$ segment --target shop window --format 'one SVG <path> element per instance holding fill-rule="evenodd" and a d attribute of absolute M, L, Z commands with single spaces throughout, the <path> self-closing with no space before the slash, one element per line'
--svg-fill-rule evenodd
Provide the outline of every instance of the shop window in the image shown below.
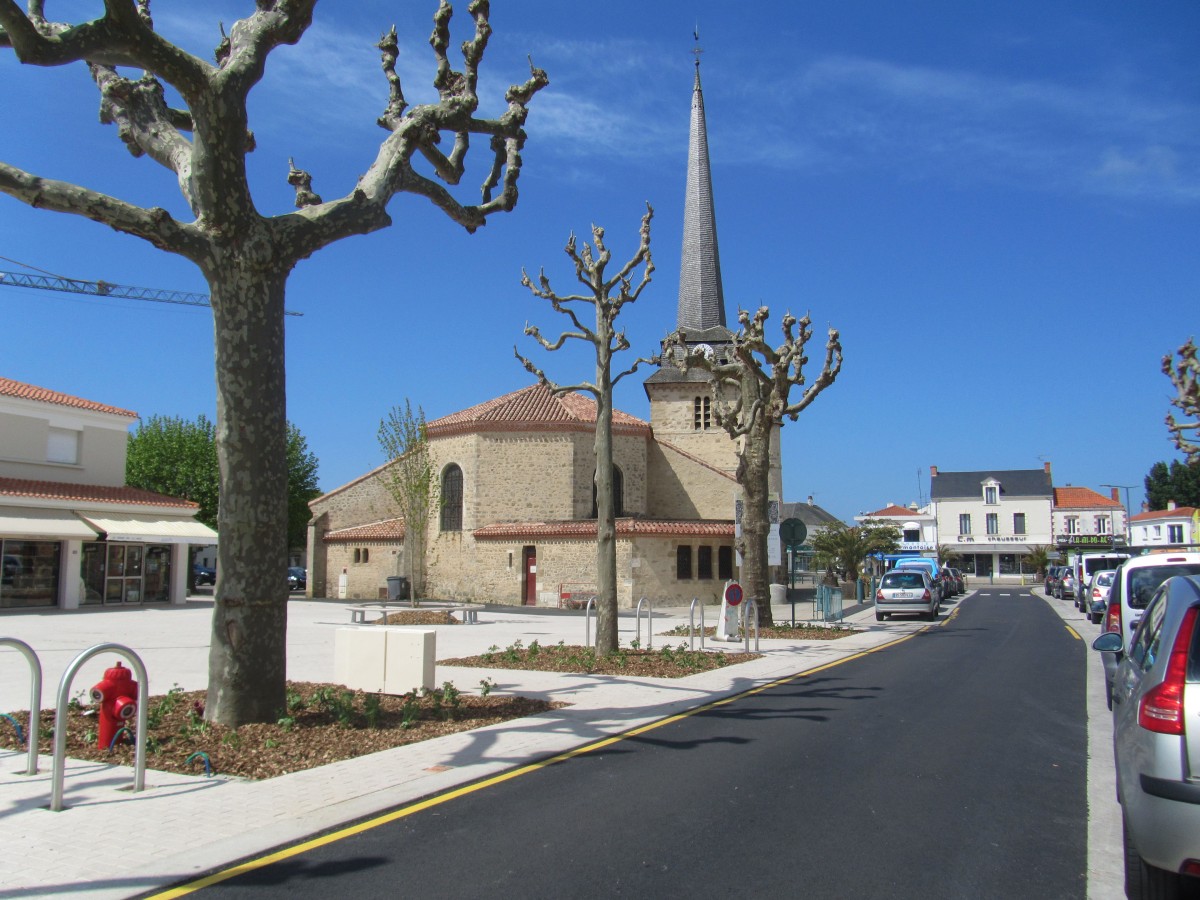
<path fill-rule="evenodd" d="M 677 579 L 682 580 L 690 580 L 692 577 L 692 550 L 691 546 L 681 546 L 677 548 Z"/>
<path fill-rule="evenodd" d="M 728 546 L 723 546 L 718 548 L 718 577 L 721 581 L 733 579 L 733 548 Z"/>
<path fill-rule="evenodd" d="M 463 474 L 461 468 L 455 464 L 451 464 L 443 471 L 441 487 L 441 507 L 440 524 L 442 532 L 461 532 L 463 528 Z"/>
<path fill-rule="evenodd" d="M 55 541 L 0 540 L 2 551 L 2 567 L 0 571 L 0 608 L 12 608 L 54 606 L 57 602 L 59 571 L 60 543 Z"/>
<path fill-rule="evenodd" d="M 712 547 L 708 546 L 699 546 L 697 556 L 697 578 L 703 580 L 711 580 L 713 577 L 713 570 Z"/>

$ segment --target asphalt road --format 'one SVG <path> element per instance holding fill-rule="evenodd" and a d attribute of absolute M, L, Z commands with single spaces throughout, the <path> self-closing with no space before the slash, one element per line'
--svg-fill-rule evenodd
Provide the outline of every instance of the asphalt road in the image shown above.
<path fill-rule="evenodd" d="M 663 724 L 653 730 L 461 796 L 424 804 L 388 823 L 365 828 L 206 888 L 203 897 L 457 897 L 762 896 L 933 898 L 1085 897 L 1086 891 L 1086 720 L 1083 656 L 1087 650 L 1039 596 L 1008 588 L 981 591 L 943 609 L 942 622 L 905 642 Z"/>

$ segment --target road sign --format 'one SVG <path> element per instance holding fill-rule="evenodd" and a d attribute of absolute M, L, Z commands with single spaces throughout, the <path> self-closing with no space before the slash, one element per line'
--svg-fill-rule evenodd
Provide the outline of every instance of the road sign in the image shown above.
<path fill-rule="evenodd" d="M 724 598 L 727 603 L 732 606 L 737 606 L 742 602 L 743 596 L 743 591 L 740 585 L 736 582 L 732 582 L 725 587 Z"/>
<path fill-rule="evenodd" d="M 790 518 L 783 521 L 780 525 L 780 536 L 785 544 L 790 546 L 803 544 L 807 536 L 807 528 L 804 522 L 796 518 Z"/>

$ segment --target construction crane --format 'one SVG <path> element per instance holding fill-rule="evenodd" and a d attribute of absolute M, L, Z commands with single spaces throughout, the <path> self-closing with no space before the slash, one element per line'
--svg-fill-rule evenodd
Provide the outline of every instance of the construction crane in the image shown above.
<path fill-rule="evenodd" d="M 143 300 L 189 306 L 211 308 L 208 294 L 171 290 L 154 289 L 124 285 L 100 281 L 88 281 L 47 274 L 39 275 L 6 271 L 0 271 L 0 286 L 22 287 L 88 295 L 99 297 Z M 300 312 L 285 311 L 286 316 L 303 316 Z"/>

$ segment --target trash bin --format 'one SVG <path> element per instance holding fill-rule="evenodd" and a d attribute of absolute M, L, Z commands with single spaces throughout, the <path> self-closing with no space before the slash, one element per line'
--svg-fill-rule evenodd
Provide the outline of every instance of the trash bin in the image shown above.
<path fill-rule="evenodd" d="M 387 586 L 387 601 L 396 601 L 408 599 L 409 593 L 408 578 L 401 576 L 389 576 L 386 578 Z"/>

